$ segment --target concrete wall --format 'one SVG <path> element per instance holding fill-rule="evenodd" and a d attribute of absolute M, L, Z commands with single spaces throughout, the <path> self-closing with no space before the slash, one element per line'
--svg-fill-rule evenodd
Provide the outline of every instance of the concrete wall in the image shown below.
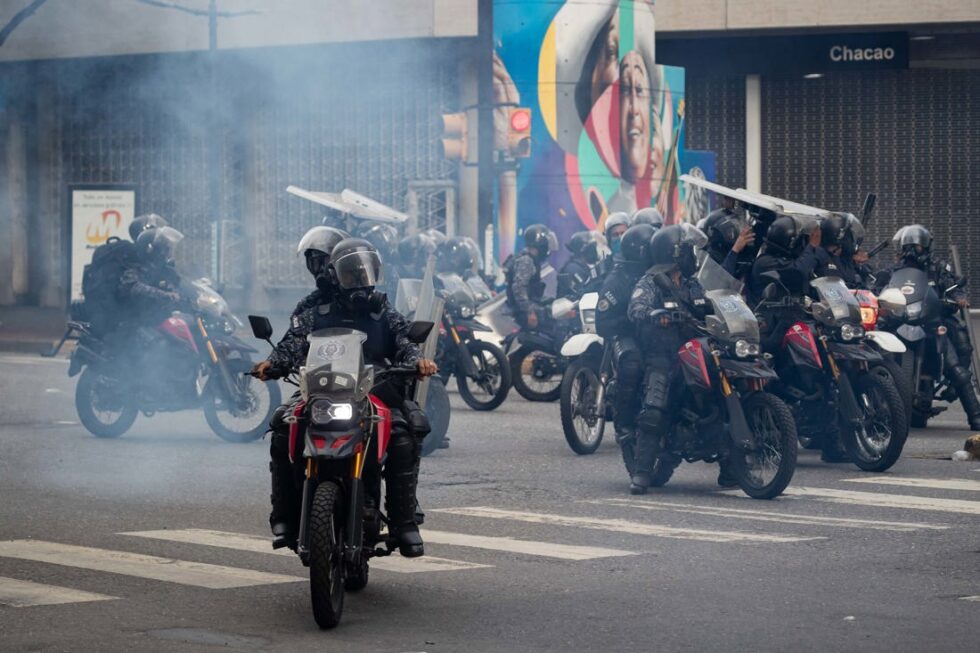
<path fill-rule="evenodd" d="M 905 25 L 980 22 L 980 3 L 976 0 L 656 0 L 657 26 L 659 32 L 752 30 L 888 25 L 893 26 Z"/>
<path fill-rule="evenodd" d="M 217 0 L 218 11 L 239 14 L 218 19 L 217 44 L 220 49 L 406 38 L 475 36 L 477 29 L 477 0 Z M 0 49 L 0 62 L 5 61 L 206 50 L 209 46 L 208 0 L 182 0 L 178 3 L 195 13 L 151 6 L 128 0 L 49 0 L 16 28 Z M 6 0 L 0 3 L 0 29 L 20 11 L 30 3 L 26 0 Z"/>

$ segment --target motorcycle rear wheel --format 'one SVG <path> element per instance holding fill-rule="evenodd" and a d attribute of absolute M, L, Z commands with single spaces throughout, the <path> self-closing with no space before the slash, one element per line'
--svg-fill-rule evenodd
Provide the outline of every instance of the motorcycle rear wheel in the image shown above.
<path fill-rule="evenodd" d="M 595 406 L 601 382 L 592 368 L 588 365 L 589 361 L 578 358 L 571 363 L 564 373 L 560 391 L 560 416 L 565 439 L 572 450 L 578 455 L 591 455 L 598 449 L 602 441 L 606 424 L 604 407 Z"/>
<path fill-rule="evenodd" d="M 127 397 L 125 392 L 113 391 L 118 382 L 101 373 L 95 368 L 87 367 L 82 373 L 76 386 L 75 399 L 76 411 L 83 426 L 93 435 L 100 438 L 117 438 L 131 428 L 138 415 L 138 407 Z M 106 396 L 108 392 L 116 396 Z"/>
<path fill-rule="evenodd" d="M 792 413 L 783 401 L 774 395 L 762 391 L 747 396 L 742 403 L 747 423 L 752 431 L 758 445 L 755 451 L 747 451 L 734 446 L 732 452 L 732 468 L 739 486 L 745 494 L 755 499 L 771 499 L 781 494 L 789 484 L 795 471 L 799 444 L 797 440 L 796 427 Z"/>
<path fill-rule="evenodd" d="M 344 604 L 345 581 L 343 553 L 343 525 L 345 523 L 341 488 L 333 482 L 328 481 L 317 486 L 311 506 L 309 531 L 310 547 L 309 558 L 311 601 L 315 621 L 322 630 L 336 627 L 341 620 Z"/>
<path fill-rule="evenodd" d="M 521 346 L 510 358 L 512 382 L 514 387 L 520 395 L 528 401 L 539 402 L 552 402 L 559 399 L 561 391 L 561 365 L 559 360 L 551 361 L 534 361 L 538 357 L 556 358 L 553 355 L 537 350 Z M 539 374 L 540 365 L 551 363 L 557 368 L 556 373 L 551 373 L 546 376 Z"/>
<path fill-rule="evenodd" d="M 469 407 L 478 411 L 490 411 L 500 406 L 506 398 L 512 384 L 510 365 L 503 351 L 493 344 L 474 339 L 466 344 L 470 356 L 479 372 L 476 379 L 466 376 L 461 369 L 456 369 L 456 380 L 460 396 Z"/>
<path fill-rule="evenodd" d="M 908 436 L 908 422 L 902 401 L 901 394 L 889 377 L 871 372 L 860 377 L 855 385 L 855 390 L 858 394 L 857 400 L 864 413 L 866 429 L 849 429 L 845 430 L 844 444 L 850 458 L 862 471 L 879 472 L 887 470 L 897 462 L 901 454 Z"/>

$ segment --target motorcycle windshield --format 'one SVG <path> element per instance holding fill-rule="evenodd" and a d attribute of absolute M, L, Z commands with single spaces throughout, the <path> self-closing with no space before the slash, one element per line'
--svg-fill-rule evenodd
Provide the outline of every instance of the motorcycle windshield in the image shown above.
<path fill-rule="evenodd" d="M 707 290 L 706 296 L 712 306 L 713 314 L 706 321 L 707 327 L 712 336 L 729 341 L 744 339 L 752 343 L 758 343 L 760 339 L 758 320 L 739 294 L 730 290 L 723 289 Z"/>
<path fill-rule="evenodd" d="M 458 306 L 468 305 L 472 307 L 476 305 L 476 299 L 472 290 L 468 284 L 458 274 L 452 273 L 439 273 L 437 278 L 445 294 L 445 297 L 448 303 Z"/>
<path fill-rule="evenodd" d="M 359 380 L 363 365 L 362 360 L 362 346 L 368 337 L 362 332 L 349 329 L 332 328 L 313 332 L 308 336 L 309 348 L 306 361 L 305 374 L 309 375 L 314 372 L 325 371 L 342 374 L 349 376 L 355 381 Z"/>
<path fill-rule="evenodd" d="M 489 287 L 481 277 L 477 275 L 472 275 L 465 280 L 467 284 L 473 292 L 477 299 L 477 301 L 481 303 L 489 301 L 493 297 L 493 293 Z"/>
<path fill-rule="evenodd" d="M 706 291 L 723 290 L 738 294 L 741 290 L 741 283 L 734 277 L 725 270 L 723 266 L 718 263 L 710 256 L 705 256 L 697 275 L 698 281 Z"/>
<path fill-rule="evenodd" d="M 811 281 L 811 285 L 817 292 L 822 311 L 814 311 L 814 316 L 820 318 L 818 313 L 829 314 L 833 322 L 848 322 L 861 324 L 860 305 L 843 280 L 837 277 L 823 277 Z"/>

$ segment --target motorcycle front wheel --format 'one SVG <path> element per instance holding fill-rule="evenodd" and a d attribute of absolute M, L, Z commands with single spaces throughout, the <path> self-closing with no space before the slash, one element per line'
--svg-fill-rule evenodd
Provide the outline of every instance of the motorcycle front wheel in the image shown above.
<path fill-rule="evenodd" d="M 115 438 L 120 436 L 132 426 L 138 416 L 138 408 L 129 398 L 120 386 L 120 382 L 92 367 L 87 367 L 82 373 L 76 386 L 75 399 L 76 411 L 83 426 L 97 438 Z"/>
<path fill-rule="evenodd" d="M 266 431 L 275 409 L 282 403 L 280 386 L 274 381 L 265 382 L 244 374 L 252 368 L 251 362 L 246 359 L 228 359 L 226 363 L 233 382 L 236 396 L 232 400 L 225 399 L 223 391 L 212 389 L 204 399 L 202 407 L 207 423 L 214 433 L 227 442 L 246 443 L 259 439 Z M 213 379 L 214 384 L 221 381 Z"/>
<path fill-rule="evenodd" d="M 863 471 L 882 472 L 893 466 L 900 457 L 908 435 L 908 421 L 902 401 L 901 394 L 889 376 L 877 374 L 873 371 L 862 375 L 855 384 L 856 399 L 863 413 L 863 427 L 845 429 L 844 445 L 852 461 Z"/>
<path fill-rule="evenodd" d="M 756 499 L 771 499 L 782 493 L 791 481 L 796 466 L 798 446 L 795 422 L 791 411 L 781 399 L 769 393 L 757 392 L 746 397 L 742 403 L 746 421 L 754 436 L 756 447 L 750 451 L 733 446 L 732 455 L 732 466 L 739 486 L 746 495 Z"/>
<path fill-rule="evenodd" d="M 594 453 L 601 444 L 605 428 L 605 407 L 596 405 L 599 393 L 601 382 L 593 369 L 588 365 L 589 361 L 580 358 L 573 361 L 565 371 L 560 388 L 560 417 L 565 438 L 571 449 L 579 455 L 588 455 Z"/>
<path fill-rule="evenodd" d="M 309 541 L 310 583 L 312 606 L 315 621 L 322 630 L 337 627 L 342 617 L 345 590 L 343 550 L 343 496 L 339 485 L 329 481 L 319 484 L 315 491 L 310 511 Z"/>
<path fill-rule="evenodd" d="M 462 365 L 457 365 L 456 378 L 460 396 L 469 407 L 478 411 L 490 411 L 500 406 L 506 398 L 512 384 L 511 370 L 504 352 L 493 344 L 473 339 L 465 345 L 477 371 L 476 377 L 470 377 L 461 372 Z"/>
<path fill-rule="evenodd" d="M 528 401 L 541 402 L 553 402 L 560 398 L 563 367 L 561 360 L 557 356 L 537 350 L 524 347 L 520 348 L 510 356 L 511 372 L 514 387 L 520 395 Z"/>

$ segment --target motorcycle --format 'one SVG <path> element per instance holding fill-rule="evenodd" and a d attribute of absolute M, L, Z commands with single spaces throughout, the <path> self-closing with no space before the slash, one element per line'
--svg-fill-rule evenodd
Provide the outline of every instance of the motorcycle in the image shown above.
<path fill-rule="evenodd" d="M 154 328 L 140 327 L 129 334 L 132 339 L 127 343 L 109 342 L 93 331 L 84 314 L 84 304 L 74 305 L 66 333 L 52 355 L 69 339 L 78 340 L 71 355 L 68 373 L 70 378 L 80 374 L 75 393 L 76 410 L 84 427 L 97 438 L 118 438 L 131 427 L 140 413 L 149 418 L 156 413 L 201 408 L 209 426 L 216 435 L 229 442 L 251 442 L 262 436 L 275 409 L 282 401 L 279 386 L 242 375 L 253 367 L 251 356 L 257 350 L 237 338 L 234 331 L 243 325 L 231 312 L 226 301 L 203 279 L 185 283 L 181 291 L 185 304 Z"/>
<path fill-rule="evenodd" d="M 943 325 L 944 304 L 954 304 L 945 298 L 941 298 L 930 281 L 926 272 L 917 268 L 910 267 L 895 271 L 878 299 L 889 302 L 891 309 L 883 312 L 882 319 L 884 328 L 892 332 L 905 344 L 907 351 L 899 356 L 902 375 L 910 389 L 911 425 L 918 428 L 926 428 L 928 420 L 945 410 L 946 406 L 934 406 L 934 401 L 951 401 L 956 399 L 956 392 L 944 374 L 947 346 L 947 327 Z"/>
<path fill-rule="evenodd" d="M 581 333 L 575 334 L 563 344 L 560 353 L 568 362 L 560 387 L 560 416 L 565 439 L 573 451 L 581 456 L 594 453 L 601 444 L 607 420 L 612 415 L 611 398 L 615 390 L 615 368 L 613 364 L 612 343 L 607 343 L 597 334 L 595 325 L 598 293 L 585 293 L 578 303 L 578 312 L 581 323 Z"/>
<path fill-rule="evenodd" d="M 560 399 L 562 381 L 568 361 L 560 353 L 562 345 L 575 330 L 578 317 L 576 302 L 566 298 L 557 298 L 547 305 L 551 319 L 543 319 L 538 329 L 514 331 L 503 340 L 503 348 L 509 358 L 513 386 L 518 393 L 528 401 L 541 402 L 551 402 Z"/>
<path fill-rule="evenodd" d="M 739 283 L 707 256 L 698 274 L 711 310 L 702 322 L 677 309 L 677 301 L 666 302 L 662 313 L 675 323 L 685 324 L 699 335 L 686 341 L 677 352 L 676 373 L 670 387 L 670 421 L 660 443 L 659 451 L 651 475 L 651 485 L 657 488 L 666 484 L 681 461 L 717 462 L 728 459 L 735 479 L 744 494 L 756 499 L 770 499 L 780 495 L 788 485 L 795 471 L 798 444 L 793 416 L 785 403 L 767 388 L 778 377 L 765 356 L 761 354 L 758 321 L 738 292 Z M 674 294 L 674 284 L 662 273 L 656 277 L 656 282 L 668 298 Z"/>
<path fill-rule="evenodd" d="M 336 627 L 342 618 L 345 592 L 361 590 L 368 584 L 370 558 L 390 555 L 398 546 L 396 538 L 381 528 L 389 522 L 381 510 L 381 473 L 392 428 L 391 409 L 375 394 L 383 383 L 400 379 L 411 384 L 417 377 L 416 367 L 378 369 L 364 363 L 362 347 L 368 336 L 360 331 L 333 327 L 310 334 L 308 358 L 298 374 L 301 399 L 288 419 L 290 460 L 302 459 L 305 468 L 296 551 L 304 565 L 309 567 L 312 608 L 315 621 L 323 629 Z M 408 337 L 417 344 L 424 342 L 434 325 L 430 322 L 413 322 Z M 254 336 L 267 341 L 273 331 L 267 318 L 250 316 Z"/>
<path fill-rule="evenodd" d="M 460 396 L 469 407 L 478 411 L 494 410 L 505 400 L 511 386 L 511 371 L 505 353 L 494 344 L 475 338 L 475 332 L 492 332 L 490 328 L 475 318 L 476 300 L 473 290 L 459 275 L 452 273 L 437 274 L 441 295 L 445 302 L 435 359 L 439 367 L 443 383 L 447 383 L 450 375 L 455 375 Z"/>
<path fill-rule="evenodd" d="M 905 344 L 896 336 L 889 332 L 878 328 L 879 317 L 882 312 L 882 304 L 872 291 L 861 289 L 851 290 L 859 304 L 861 315 L 861 321 L 868 344 L 882 355 L 882 362 L 871 366 L 871 372 L 888 375 L 894 383 L 900 394 L 905 407 L 911 406 L 912 400 L 912 391 L 904 372 L 897 361 L 907 350 Z M 907 417 L 911 417 L 911 411 L 906 409 Z"/>
<path fill-rule="evenodd" d="M 781 283 L 779 273 L 768 273 L 774 281 L 766 290 L 761 306 L 775 311 L 790 310 L 796 317 L 783 335 L 775 359 L 780 381 L 773 385 L 774 390 L 792 409 L 799 433 L 810 441 L 822 443 L 828 435 L 828 416 L 836 416 L 845 449 L 852 462 L 862 470 L 881 472 L 891 467 L 900 455 L 908 435 L 908 420 L 901 396 L 889 374 L 872 373 L 872 368 L 883 363 L 883 356 L 870 346 L 861 323 L 861 311 L 857 300 L 841 279 L 832 276 L 815 279 L 808 284 L 818 298 L 815 302 L 808 295 L 798 299 Z M 787 295 L 778 301 L 773 300 L 779 292 L 779 284 Z"/>

